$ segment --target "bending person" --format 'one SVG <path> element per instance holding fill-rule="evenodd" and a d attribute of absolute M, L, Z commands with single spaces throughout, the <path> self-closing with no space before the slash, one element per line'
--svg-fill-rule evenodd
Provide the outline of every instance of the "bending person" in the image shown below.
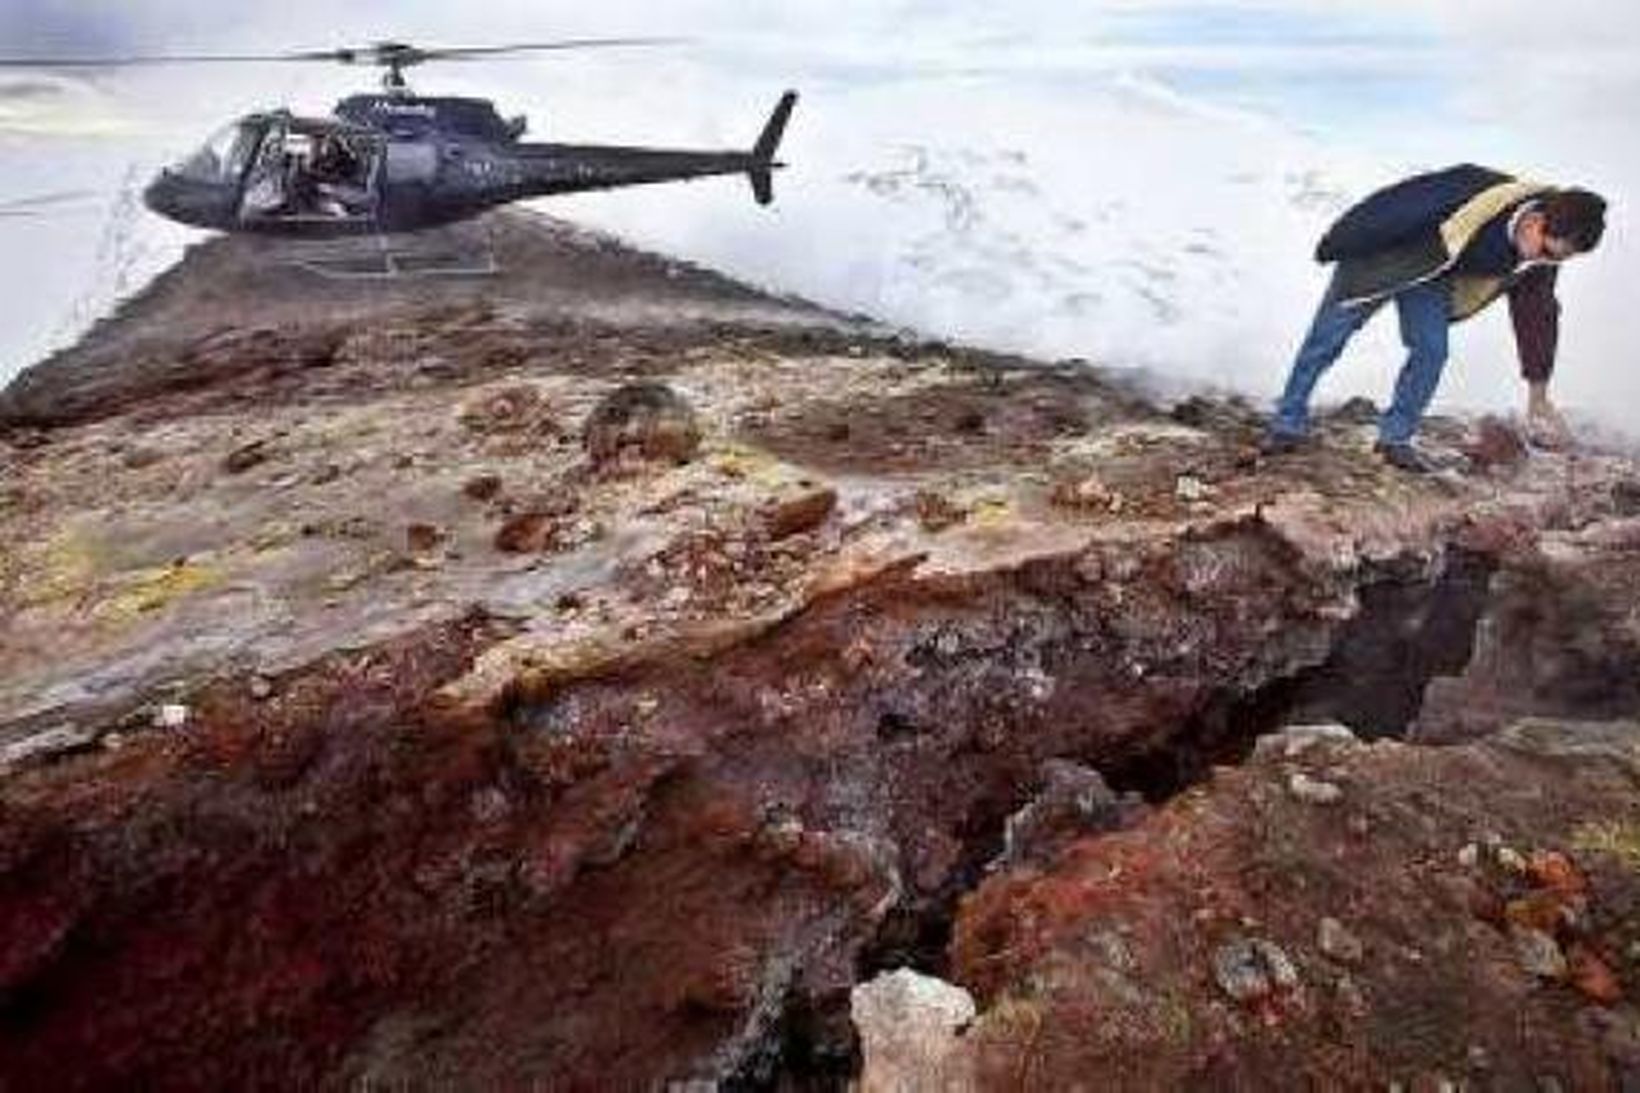
<path fill-rule="evenodd" d="M 1338 358 L 1353 335 L 1386 302 L 1394 300 L 1407 357 L 1379 426 L 1378 452 L 1394 467 L 1426 474 L 1432 467 L 1412 444 L 1417 428 L 1435 393 L 1448 356 L 1448 325 L 1476 314 L 1502 295 L 1509 299 L 1522 373 L 1528 385 L 1528 422 L 1535 440 L 1554 446 L 1569 440 L 1565 423 L 1547 395 L 1558 341 L 1559 306 L 1555 292 L 1559 263 L 1596 247 L 1603 233 L 1606 201 L 1588 190 L 1539 185 L 1479 166 L 1466 165 L 1412 177 L 1369 196 L 1342 216 L 1317 244 L 1316 259 L 1338 265 L 1295 361 L 1261 447 L 1269 455 L 1301 448 L 1308 438 L 1310 398 L 1319 379 Z"/>

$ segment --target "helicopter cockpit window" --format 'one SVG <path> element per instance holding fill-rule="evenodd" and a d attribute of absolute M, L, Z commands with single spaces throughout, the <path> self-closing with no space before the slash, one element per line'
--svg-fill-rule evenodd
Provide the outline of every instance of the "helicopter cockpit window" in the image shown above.
<path fill-rule="evenodd" d="M 255 150 L 258 133 L 257 128 L 246 123 L 234 123 L 219 130 L 203 146 L 175 168 L 177 174 L 195 181 L 236 183 L 248 165 Z"/>

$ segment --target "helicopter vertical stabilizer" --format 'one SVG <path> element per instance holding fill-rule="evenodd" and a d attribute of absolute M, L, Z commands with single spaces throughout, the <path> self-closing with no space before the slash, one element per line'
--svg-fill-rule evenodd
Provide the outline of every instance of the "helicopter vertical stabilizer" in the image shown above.
<path fill-rule="evenodd" d="M 788 91 L 782 96 L 765 126 L 752 151 L 754 163 L 747 171 L 756 201 L 761 205 L 767 205 L 773 202 L 772 170 L 779 166 L 774 157 L 798 97 L 795 91 Z"/>

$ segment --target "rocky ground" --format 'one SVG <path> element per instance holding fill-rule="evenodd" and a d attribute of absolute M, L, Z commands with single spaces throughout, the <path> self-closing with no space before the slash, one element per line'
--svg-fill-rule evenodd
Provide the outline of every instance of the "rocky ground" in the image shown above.
<path fill-rule="evenodd" d="M 1640 615 L 1640 477 L 1620 452 L 1527 453 L 1504 422 L 1433 422 L 1430 443 L 1450 469 L 1429 480 L 1397 475 L 1370 456 L 1371 412 L 1349 405 L 1326 417 L 1316 452 L 1256 459 L 1257 414 L 1232 399 L 1155 406 L 1087 364 L 1022 362 L 899 335 L 541 220 L 495 220 L 498 276 L 385 283 L 321 281 L 253 241 L 213 241 L 75 349 L 32 370 L 0 398 L 0 1088 L 494 1086 L 763 1088 L 910 1087 L 1629 1089 L 1640 1081 Z"/>

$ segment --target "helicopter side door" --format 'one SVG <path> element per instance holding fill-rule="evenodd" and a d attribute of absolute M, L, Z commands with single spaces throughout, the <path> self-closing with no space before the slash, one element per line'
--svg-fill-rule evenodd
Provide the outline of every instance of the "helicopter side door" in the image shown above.
<path fill-rule="evenodd" d="M 284 118 L 271 123 L 246 180 L 241 207 L 241 220 L 255 226 L 289 225 L 360 226 L 373 222 L 377 214 L 382 160 L 382 142 L 371 134 L 354 129 Z"/>

